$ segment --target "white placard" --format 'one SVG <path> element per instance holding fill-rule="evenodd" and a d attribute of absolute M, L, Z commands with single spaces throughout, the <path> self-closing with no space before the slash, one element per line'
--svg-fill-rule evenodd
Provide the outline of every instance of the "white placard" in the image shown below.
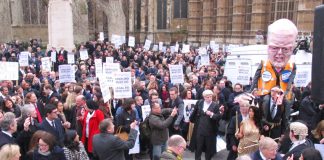
<path fill-rule="evenodd" d="M 99 77 L 101 77 L 103 70 L 102 63 L 102 59 L 95 59 L 95 70 L 97 79 Z"/>
<path fill-rule="evenodd" d="M 138 132 L 135 142 L 134 147 L 129 150 L 129 154 L 136 154 L 140 153 L 140 146 L 139 137 L 140 133 L 138 125 L 137 127 L 136 125 L 135 130 L 139 131 Z"/>
<path fill-rule="evenodd" d="M 55 64 L 56 60 L 56 52 L 52 51 L 51 54 L 51 62 L 54 62 Z"/>
<path fill-rule="evenodd" d="M 319 151 L 320 151 L 320 153 L 323 160 L 324 158 L 324 144 L 314 144 L 315 149 Z"/>
<path fill-rule="evenodd" d="M 99 35 L 99 40 L 102 41 L 104 40 L 104 32 L 100 32 Z"/>
<path fill-rule="evenodd" d="M 120 36 L 119 45 L 123 45 L 122 44 L 126 43 L 126 37 L 124 36 Z"/>
<path fill-rule="evenodd" d="M 43 57 L 42 59 L 41 57 L 42 69 L 44 71 L 51 71 L 52 64 L 50 60 L 52 58 L 48 57 Z"/>
<path fill-rule="evenodd" d="M 149 50 L 151 45 L 151 41 L 147 39 L 146 38 L 144 48 L 147 52 Z"/>
<path fill-rule="evenodd" d="M 129 36 L 128 41 L 128 46 L 135 47 L 135 37 Z"/>
<path fill-rule="evenodd" d="M 119 45 L 120 41 L 120 36 L 115 34 L 112 34 L 111 43 L 116 44 L 114 45 Z"/>
<path fill-rule="evenodd" d="M 114 72 L 113 75 L 114 87 L 113 85 L 114 91 L 114 98 L 131 98 L 132 96 L 132 91 L 131 76 L 131 72 Z"/>
<path fill-rule="evenodd" d="M 114 63 L 114 58 L 112 57 L 106 57 L 106 63 Z"/>
<path fill-rule="evenodd" d="M 0 62 L 1 69 L 0 70 L 0 80 L 18 80 L 18 62 Z"/>
<path fill-rule="evenodd" d="M 162 51 L 163 43 L 164 42 L 159 42 L 159 51 Z"/>
<path fill-rule="evenodd" d="M 205 65 L 206 66 L 210 65 L 210 58 L 208 54 L 203 54 L 205 55 L 201 55 L 200 58 L 201 58 L 200 61 L 201 64 L 199 65 Z"/>
<path fill-rule="evenodd" d="M 120 64 L 118 63 L 103 63 L 103 77 L 105 77 L 109 87 L 113 87 L 114 86 L 113 75 L 114 72 L 120 72 Z"/>
<path fill-rule="evenodd" d="M 148 115 L 150 114 L 151 110 L 150 105 L 143 105 L 142 107 L 141 105 L 142 115 L 143 120 L 145 120 Z"/>
<path fill-rule="evenodd" d="M 175 52 L 175 46 L 170 46 L 170 50 L 172 54 L 173 53 Z"/>
<path fill-rule="evenodd" d="M 175 52 L 178 53 L 179 49 L 179 45 L 180 44 L 176 43 L 175 48 Z"/>
<path fill-rule="evenodd" d="M 19 56 L 19 65 L 22 66 L 29 66 L 29 52 L 21 52 Z"/>
<path fill-rule="evenodd" d="M 153 45 L 152 51 L 158 51 L 158 45 Z"/>
<path fill-rule="evenodd" d="M 306 87 L 307 85 L 311 80 L 312 76 L 312 71 L 311 73 L 312 67 L 309 63 L 308 65 L 296 65 L 297 69 L 296 71 L 296 75 L 294 81 L 294 85 L 297 87 Z"/>
<path fill-rule="evenodd" d="M 218 152 L 222 150 L 226 149 L 226 142 L 222 139 L 224 138 L 221 138 L 218 134 L 217 138 L 216 143 L 217 141 L 216 146 L 216 151 Z"/>
<path fill-rule="evenodd" d="M 197 100 L 183 100 L 184 104 L 184 120 L 185 122 L 189 122 L 189 118 L 191 114 L 194 109 L 194 107 L 197 102 Z"/>
<path fill-rule="evenodd" d="M 183 84 L 184 82 L 183 67 L 182 65 L 169 65 L 169 66 L 170 75 L 171 83 L 176 84 Z"/>
<path fill-rule="evenodd" d="M 207 49 L 203 47 L 200 47 L 199 50 L 199 55 L 206 55 L 207 53 Z"/>
<path fill-rule="evenodd" d="M 71 82 L 75 82 L 75 76 L 74 67 L 71 65 L 59 65 L 59 79 L 60 83 Z"/>
<path fill-rule="evenodd" d="M 190 51 L 190 45 L 183 44 L 182 53 L 189 53 Z"/>
<path fill-rule="evenodd" d="M 247 59 L 228 59 L 226 62 L 224 72 L 224 76 L 227 76 L 230 81 L 232 81 L 233 84 L 237 83 L 241 83 L 243 85 L 248 85 L 249 83 L 250 78 L 252 74 L 251 63 L 252 65 L 251 60 Z"/>
<path fill-rule="evenodd" d="M 167 47 L 165 46 L 162 47 L 162 52 L 165 53 L 166 53 L 167 49 Z"/>
<path fill-rule="evenodd" d="M 99 77 L 99 83 L 101 91 L 104 101 L 104 103 L 108 102 L 111 98 L 111 93 L 107 82 L 105 78 L 103 77 Z"/>
<path fill-rule="evenodd" d="M 70 52 L 70 54 L 69 52 L 67 56 L 68 62 L 68 64 L 74 64 L 75 62 L 75 57 L 74 53 Z"/>
<path fill-rule="evenodd" d="M 88 55 L 88 51 L 86 50 L 80 50 L 80 59 L 83 60 L 87 60 L 89 58 Z"/>

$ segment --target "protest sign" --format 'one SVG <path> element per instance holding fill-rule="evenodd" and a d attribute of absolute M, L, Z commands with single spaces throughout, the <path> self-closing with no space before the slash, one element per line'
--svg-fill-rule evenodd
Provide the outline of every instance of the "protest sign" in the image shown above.
<path fill-rule="evenodd" d="M 74 64 L 75 62 L 75 58 L 74 53 L 70 52 L 69 54 L 68 52 L 67 58 L 68 60 L 68 64 Z"/>
<path fill-rule="evenodd" d="M 203 47 L 200 47 L 198 53 L 199 51 L 199 55 L 206 55 L 207 53 L 207 49 Z"/>
<path fill-rule="evenodd" d="M 197 100 L 183 100 L 184 104 L 184 120 L 185 122 L 189 122 L 189 118 L 191 114 L 194 109 L 195 103 L 196 105 Z"/>
<path fill-rule="evenodd" d="M 153 45 L 152 51 L 158 51 L 158 45 Z"/>
<path fill-rule="evenodd" d="M 294 85 L 297 87 L 306 87 L 309 82 L 311 82 L 312 68 L 311 64 L 299 64 L 301 65 L 296 65 L 296 73 L 294 81 Z"/>
<path fill-rule="evenodd" d="M 172 55 L 175 51 L 175 46 L 170 46 L 170 49 Z"/>
<path fill-rule="evenodd" d="M 114 87 L 113 85 L 114 91 L 114 98 L 131 98 L 132 96 L 132 91 L 131 76 L 131 72 L 114 72 L 113 75 Z"/>
<path fill-rule="evenodd" d="M 21 52 L 19 56 L 19 65 L 22 66 L 29 66 L 29 52 Z"/>
<path fill-rule="evenodd" d="M 190 52 L 190 45 L 183 44 L 182 51 L 182 53 L 186 53 Z"/>
<path fill-rule="evenodd" d="M 175 46 L 175 51 L 174 52 L 178 53 L 179 49 L 179 44 L 177 42 Z"/>
<path fill-rule="evenodd" d="M 88 55 L 88 51 L 86 50 L 80 50 L 80 59 L 83 60 L 87 60 L 89 58 Z"/>
<path fill-rule="evenodd" d="M 75 76 L 74 67 L 71 65 L 59 65 L 59 79 L 60 83 L 71 82 L 75 82 Z"/>
<path fill-rule="evenodd" d="M 113 75 L 114 72 L 120 72 L 120 64 L 118 63 L 103 63 L 103 73 L 102 77 L 103 75 L 104 79 L 105 77 L 109 87 L 113 87 L 114 86 Z"/>
<path fill-rule="evenodd" d="M 128 41 L 128 46 L 135 47 L 135 37 L 129 36 Z"/>
<path fill-rule="evenodd" d="M 182 65 L 169 65 L 170 75 L 171 83 L 176 84 L 180 84 L 184 83 L 183 67 Z"/>
<path fill-rule="evenodd" d="M 51 62 L 54 62 L 55 64 L 56 60 L 56 52 L 52 51 L 51 54 Z"/>
<path fill-rule="evenodd" d="M 41 57 L 42 66 L 42 70 L 47 71 L 51 71 L 52 64 L 50 60 L 50 57 L 43 57 L 42 59 Z"/>
<path fill-rule="evenodd" d="M 200 56 L 200 62 L 201 64 L 199 65 L 205 65 L 206 66 L 210 65 L 210 58 L 208 54 L 204 54 Z"/>
<path fill-rule="evenodd" d="M 112 57 L 106 57 L 106 63 L 114 63 L 114 58 Z"/>
<path fill-rule="evenodd" d="M 18 80 L 18 71 L 19 67 L 18 66 L 18 62 L 0 62 L 1 69 L 0 70 L 0 80 Z"/>
<path fill-rule="evenodd" d="M 135 142 L 134 147 L 129 150 L 129 154 L 136 154 L 140 153 L 140 147 L 139 136 L 140 134 L 139 127 L 138 124 L 135 128 L 135 130 L 139 131 L 138 132 Z"/>
<path fill-rule="evenodd" d="M 146 39 L 145 42 L 144 48 L 146 51 L 150 50 L 151 42 L 150 40 Z"/>
<path fill-rule="evenodd" d="M 227 60 L 225 65 L 224 76 L 227 76 L 229 80 L 231 80 L 233 84 L 237 83 L 241 83 L 243 85 L 248 85 L 249 83 L 250 78 L 252 74 L 251 64 L 251 60 L 238 58 L 239 59 L 229 59 Z"/>
<path fill-rule="evenodd" d="M 163 43 L 164 42 L 159 42 L 159 47 L 158 45 L 159 51 L 162 51 Z"/>
<path fill-rule="evenodd" d="M 104 41 L 104 32 L 100 32 L 99 35 L 99 39 L 100 41 Z"/>
<path fill-rule="evenodd" d="M 99 83 L 101 91 L 104 101 L 104 103 L 108 102 L 111 98 L 111 93 L 107 82 L 105 78 L 103 77 L 99 77 Z"/>
<path fill-rule="evenodd" d="M 141 106 L 143 120 L 145 120 L 146 117 L 150 114 L 151 110 L 150 105 L 145 105 Z"/>
<path fill-rule="evenodd" d="M 99 77 L 101 77 L 103 70 L 102 63 L 102 59 L 95 59 L 95 70 L 97 79 Z"/>

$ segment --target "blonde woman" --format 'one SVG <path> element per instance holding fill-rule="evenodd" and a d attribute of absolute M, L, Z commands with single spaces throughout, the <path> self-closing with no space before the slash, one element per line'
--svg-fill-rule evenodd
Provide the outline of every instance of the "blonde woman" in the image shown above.
<path fill-rule="evenodd" d="M 3 146 L 2 147 L 0 151 L 0 156 L 2 160 L 19 160 L 21 155 L 20 152 L 20 147 L 18 145 L 14 144 L 7 144 Z"/>

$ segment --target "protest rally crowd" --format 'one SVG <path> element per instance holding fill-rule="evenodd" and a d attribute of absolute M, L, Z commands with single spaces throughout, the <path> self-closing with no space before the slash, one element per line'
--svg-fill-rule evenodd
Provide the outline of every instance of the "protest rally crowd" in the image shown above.
<path fill-rule="evenodd" d="M 234 84 L 224 74 L 224 67 L 228 53 L 221 48 L 215 51 L 208 47 L 209 65 L 202 65 L 201 56 L 193 47 L 186 53 L 168 47 L 163 51 L 150 51 L 139 45 L 129 48 L 125 43 L 118 46 L 106 41 L 90 41 L 80 45 L 73 53 L 72 57 L 63 47 L 43 51 L 37 40 L 32 40 L 26 49 L 18 41 L 8 44 L 0 44 L 1 64 L 8 62 L 18 62 L 22 52 L 29 51 L 28 66 L 19 66 L 18 80 L 0 80 L 0 99 L 1 108 L 0 117 L 0 159 L 9 160 L 28 159 L 43 160 L 80 160 L 94 159 L 107 160 L 139 159 L 143 155 L 148 155 L 152 159 L 182 160 L 185 149 L 195 153 L 193 159 L 200 160 L 203 152 L 206 160 L 210 160 L 216 153 L 217 135 L 225 138 L 228 155 L 227 160 L 242 159 L 265 160 L 295 159 L 316 160 L 322 159 L 324 140 L 324 104 L 318 104 L 312 101 L 311 82 L 304 88 L 295 87 L 293 83 L 297 67 L 289 61 L 294 49 L 298 32 L 296 26 L 288 19 L 279 19 L 269 26 L 267 38 L 268 50 L 268 60 L 262 62 L 248 85 Z M 112 63 L 117 64 L 119 72 L 127 72 L 126 76 L 120 76 L 121 83 L 107 84 L 116 74 L 106 80 L 104 70 L 113 67 Z M 69 64 L 70 59 L 74 70 L 72 82 L 61 82 L 61 66 Z M 51 57 L 50 69 L 46 69 L 43 58 Z M 104 67 L 99 70 L 97 66 L 98 59 Z M 120 98 L 126 92 L 130 92 L 130 97 Z M 127 78 L 131 85 L 127 86 L 123 82 Z M 180 66 L 175 71 L 170 67 Z M 300 114 L 292 114 L 298 110 Z"/>

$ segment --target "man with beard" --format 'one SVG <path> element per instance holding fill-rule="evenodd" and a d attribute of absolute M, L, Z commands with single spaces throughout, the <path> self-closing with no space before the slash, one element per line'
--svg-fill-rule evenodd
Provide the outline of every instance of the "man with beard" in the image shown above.
<path fill-rule="evenodd" d="M 253 79 L 253 82 L 250 90 L 251 92 L 254 88 L 258 88 L 258 95 L 263 96 L 269 94 L 271 89 L 275 86 L 279 86 L 284 92 L 287 98 L 289 99 L 290 91 L 291 85 L 294 79 L 296 72 L 296 64 L 288 62 L 290 58 L 293 53 L 295 42 L 298 32 L 296 25 L 288 19 L 279 19 L 271 24 L 268 28 L 268 41 L 267 39 L 268 47 L 268 60 L 262 61 L 257 70 Z"/>

